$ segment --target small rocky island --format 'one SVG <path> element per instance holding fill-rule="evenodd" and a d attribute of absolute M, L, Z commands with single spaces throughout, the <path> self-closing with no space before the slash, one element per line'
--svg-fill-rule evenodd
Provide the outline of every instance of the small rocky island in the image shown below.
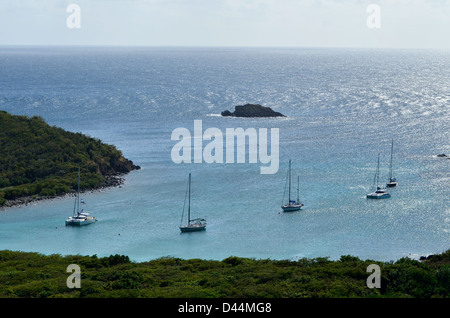
<path fill-rule="evenodd" d="M 274 111 L 269 107 L 265 107 L 258 104 L 246 104 L 244 105 L 235 106 L 235 111 L 231 113 L 228 109 L 224 111 L 220 114 L 225 117 L 287 117 L 279 112 Z"/>

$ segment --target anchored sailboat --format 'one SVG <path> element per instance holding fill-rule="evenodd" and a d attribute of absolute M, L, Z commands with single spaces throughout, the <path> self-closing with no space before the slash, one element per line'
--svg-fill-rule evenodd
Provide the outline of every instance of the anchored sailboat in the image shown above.
<path fill-rule="evenodd" d="M 284 212 L 291 212 L 300 210 L 303 205 L 300 201 L 299 198 L 299 176 L 297 179 L 297 201 L 293 200 L 291 200 L 291 160 L 289 160 L 289 167 L 288 178 L 289 186 L 288 203 L 281 206 Z"/>
<path fill-rule="evenodd" d="M 80 211 L 80 169 L 78 169 L 78 185 L 76 197 L 74 207 L 73 215 L 67 219 L 66 220 L 65 222 L 66 226 L 71 225 L 79 226 L 83 225 L 87 225 L 93 223 L 97 221 L 95 217 L 91 217 L 89 212 L 85 212 L 82 208 Z"/>
<path fill-rule="evenodd" d="M 205 230 L 206 226 L 206 220 L 201 218 L 191 219 L 190 216 L 190 207 L 191 187 L 191 173 L 189 173 L 188 192 L 188 222 L 186 225 L 180 225 L 180 228 L 181 232 L 191 232 L 196 231 Z M 183 208 L 183 212 L 181 222 L 181 224 L 183 223 L 184 209 L 184 205 Z"/>
<path fill-rule="evenodd" d="M 393 138 L 392 140 L 391 149 L 390 166 L 389 180 L 386 185 L 388 187 L 396 187 L 397 185 L 397 181 L 395 177 L 393 177 L 392 169 L 393 157 Z"/>
<path fill-rule="evenodd" d="M 377 171 L 375 177 L 374 184 L 376 180 L 376 190 L 373 192 L 366 195 L 367 198 L 370 199 L 382 199 L 391 197 L 387 190 L 378 186 L 379 180 L 379 162 L 380 154 L 378 154 L 378 158 Z"/>

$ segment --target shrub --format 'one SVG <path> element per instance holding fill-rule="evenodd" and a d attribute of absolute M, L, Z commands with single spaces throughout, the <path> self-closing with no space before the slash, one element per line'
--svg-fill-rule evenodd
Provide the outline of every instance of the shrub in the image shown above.
<path fill-rule="evenodd" d="M 223 262 L 232 266 L 242 265 L 241 264 L 243 263 L 243 259 L 233 256 L 231 256 L 223 260 Z"/>
<path fill-rule="evenodd" d="M 130 260 L 128 256 L 116 254 L 115 255 L 111 255 L 107 258 L 104 258 L 103 261 L 106 266 L 115 266 L 121 264 L 126 264 L 130 263 Z"/>

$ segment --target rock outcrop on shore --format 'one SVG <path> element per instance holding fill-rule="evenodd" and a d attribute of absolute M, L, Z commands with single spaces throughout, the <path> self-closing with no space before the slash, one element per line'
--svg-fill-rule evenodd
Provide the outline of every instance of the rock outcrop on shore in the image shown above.
<path fill-rule="evenodd" d="M 60 198 L 67 196 L 76 196 L 76 191 L 72 189 L 70 192 L 46 196 L 37 195 L 20 197 L 9 200 L 6 200 L 4 204 L 0 206 L 0 211 L 4 208 L 22 206 L 30 204 L 34 202 L 45 200 L 50 200 Z M 108 175 L 104 176 L 104 181 L 94 187 L 85 189 L 80 191 L 81 193 L 92 192 L 110 188 L 120 186 L 124 183 L 123 175 L 131 171 L 130 171 L 112 175 Z M 141 167 L 132 165 L 135 167 L 131 170 L 137 170 Z"/>
<path fill-rule="evenodd" d="M 224 111 L 220 114 L 225 117 L 287 117 L 279 112 L 273 111 L 270 107 L 266 107 L 258 104 L 246 104 L 244 105 L 235 106 L 235 111 L 231 113 L 228 109 Z"/>

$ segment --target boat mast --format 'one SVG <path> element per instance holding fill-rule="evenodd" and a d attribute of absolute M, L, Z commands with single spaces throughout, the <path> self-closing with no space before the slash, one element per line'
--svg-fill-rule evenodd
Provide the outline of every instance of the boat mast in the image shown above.
<path fill-rule="evenodd" d="M 297 202 L 299 202 L 299 176 L 297 176 Z"/>
<path fill-rule="evenodd" d="M 79 213 L 80 209 L 79 210 L 80 204 L 79 194 L 80 190 L 80 168 L 78 168 L 78 173 L 77 188 L 77 192 L 74 211 L 74 216 Z"/>
<path fill-rule="evenodd" d="M 380 153 L 378 153 L 378 161 L 377 166 L 376 181 L 376 186 L 378 190 L 379 178 L 379 165 Z"/>
<path fill-rule="evenodd" d="M 189 187 L 188 189 L 189 193 L 188 208 L 188 224 L 190 224 L 190 205 L 191 189 L 191 173 L 189 173 Z"/>
<path fill-rule="evenodd" d="M 390 166 L 390 181 L 392 178 L 392 170 L 393 154 L 393 140 L 392 138 L 391 151 Z"/>
<path fill-rule="evenodd" d="M 80 167 L 78 170 L 78 181 L 77 198 L 77 206 L 78 204 L 77 208 L 78 212 L 80 211 Z"/>
<path fill-rule="evenodd" d="M 289 160 L 289 199 L 288 204 L 290 204 L 291 200 L 291 160 Z"/>

